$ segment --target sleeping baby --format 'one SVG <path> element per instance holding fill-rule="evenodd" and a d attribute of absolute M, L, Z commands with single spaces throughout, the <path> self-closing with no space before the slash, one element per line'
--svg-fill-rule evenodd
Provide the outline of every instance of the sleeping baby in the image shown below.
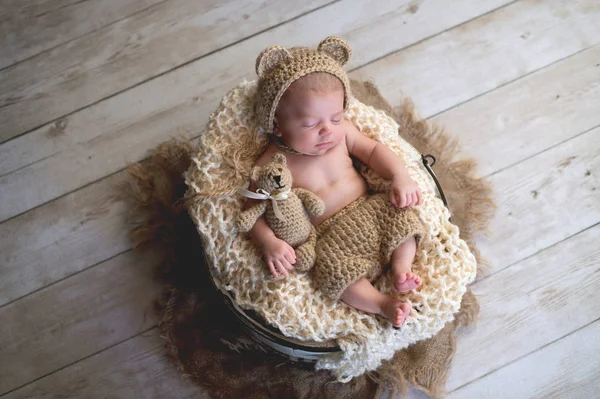
<path fill-rule="evenodd" d="M 304 47 L 286 49 L 278 45 L 267 48 L 257 58 L 256 69 L 259 76 L 256 109 L 260 126 L 273 135 L 267 151 L 255 162 L 258 167 L 270 162 L 275 154 L 284 154 L 293 178 L 294 187 L 303 188 L 317 195 L 325 204 L 324 214 L 310 218 L 318 233 L 314 279 L 317 288 L 332 299 L 338 299 L 359 310 L 384 316 L 397 328 L 403 324 L 410 311 L 408 303 L 380 292 L 371 283 L 382 273 L 384 265 L 390 264 L 394 289 L 402 294 L 421 285 L 420 277 L 411 272 L 411 268 L 423 227 L 413 206 L 420 204 L 421 196 L 416 183 L 410 178 L 404 164 L 388 147 L 363 135 L 343 116 L 351 93 L 348 78 L 342 67 L 350 59 L 351 51 L 346 42 L 336 37 L 328 37 L 320 43 L 317 50 Z M 274 276 L 288 276 L 288 272 L 294 269 L 296 258 L 293 247 L 276 237 L 263 218 L 259 219 L 250 232 L 254 241 L 259 247 L 267 265 Z M 368 195 L 366 182 L 353 166 L 353 158 L 357 159 L 391 182 L 389 193 Z"/>

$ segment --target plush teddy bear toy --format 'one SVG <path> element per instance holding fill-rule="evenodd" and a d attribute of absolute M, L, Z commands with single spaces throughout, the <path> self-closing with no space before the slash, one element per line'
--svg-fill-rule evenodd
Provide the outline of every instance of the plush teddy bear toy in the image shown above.
<path fill-rule="evenodd" d="M 271 162 L 261 167 L 256 166 L 252 169 L 250 177 L 258 187 L 255 193 L 244 189 L 237 189 L 238 193 L 250 198 L 263 200 L 254 206 L 242 212 L 236 220 L 239 231 L 246 232 L 252 229 L 258 218 L 264 214 L 267 223 L 277 237 L 283 240 L 295 249 L 296 258 L 295 269 L 302 272 L 310 269 L 314 264 L 315 259 L 316 229 L 312 226 L 308 213 L 317 217 L 323 214 L 325 206 L 322 200 L 310 191 L 300 188 L 292 188 L 292 175 L 287 166 L 286 157 L 282 154 L 275 154 Z"/>

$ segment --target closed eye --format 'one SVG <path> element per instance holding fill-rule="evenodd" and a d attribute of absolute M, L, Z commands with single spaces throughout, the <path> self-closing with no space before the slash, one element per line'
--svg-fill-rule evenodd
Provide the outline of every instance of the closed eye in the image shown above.
<path fill-rule="evenodd" d="M 339 124 L 341 121 L 341 119 L 337 120 L 333 120 L 333 118 L 331 122 L 334 124 Z"/>

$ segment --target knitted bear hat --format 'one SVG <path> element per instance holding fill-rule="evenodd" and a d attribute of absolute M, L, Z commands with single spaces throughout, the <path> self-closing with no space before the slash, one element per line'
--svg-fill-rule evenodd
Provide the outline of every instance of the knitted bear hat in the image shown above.
<path fill-rule="evenodd" d="M 351 49 L 345 41 L 335 36 L 330 36 L 321 41 L 316 50 L 306 47 L 295 47 L 288 50 L 281 46 L 271 46 L 262 51 L 256 59 L 256 72 L 258 77 L 256 110 L 260 127 L 269 133 L 273 133 L 273 122 L 278 104 L 284 93 L 291 84 L 298 79 L 313 72 L 325 72 L 335 76 L 340 80 L 344 88 L 344 109 L 346 108 L 350 94 L 350 87 L 347 75 L 342 67 L 349 61 L 351 54 Z"/>

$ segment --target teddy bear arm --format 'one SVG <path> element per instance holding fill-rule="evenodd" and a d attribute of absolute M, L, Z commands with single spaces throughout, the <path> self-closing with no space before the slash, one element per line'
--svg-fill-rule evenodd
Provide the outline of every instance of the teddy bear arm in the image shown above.
<path fill-rule="evenodd" d="M 325 210 L 325 206 L 322 200 L 318 196 L 311 192 L 305 189 L 297 188 L 295 191 L 297 196 L 298 196 L 309 213 L 315 216 L 321 216 Z"/>
<path fill-rule="evenodd" d="M 258 218 L 263 215 L 266 210 L 267 206 L 267 201 L 263 201 L 240 213 L 237 218 L 237 226 L 240 232 L 246 232 L 252 229 Z"/>

